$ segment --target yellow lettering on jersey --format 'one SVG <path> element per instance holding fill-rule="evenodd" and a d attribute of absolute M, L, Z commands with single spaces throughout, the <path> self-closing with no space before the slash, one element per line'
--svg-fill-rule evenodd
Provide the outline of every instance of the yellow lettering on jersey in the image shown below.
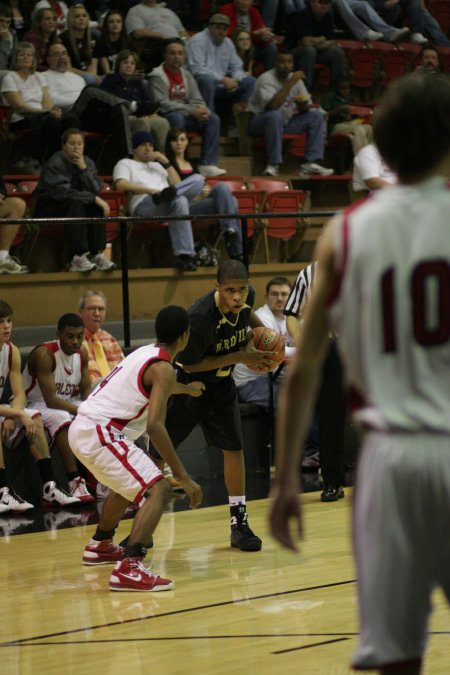
<path fill-rule="evenodd" d="M 224 339 L 223 341 L 223 345 L 224 349 L 229 350 L 230 348 L 230 341 L 228 339 Z"/>
<path fill-rule="evenodd" d="M 216 376 L 219 377 L 225 377 L 229 376 L 231 372 L 231 368 L 230 366 L 226 366 L 226 367 L 221 368 L 216 371 Z"/>

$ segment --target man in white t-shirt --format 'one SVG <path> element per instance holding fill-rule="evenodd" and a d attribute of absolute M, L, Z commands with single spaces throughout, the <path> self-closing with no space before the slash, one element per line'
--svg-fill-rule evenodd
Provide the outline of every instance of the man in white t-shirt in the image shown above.
<path fill-rule="evenodd" d="M 275 330 L 281 334 L 285 341 L 285 354 L 287 358 L 291 357 L 295 352 L 293 341 L 288 332 L 286 325 L 287 318 L 284 314 L 284 309 L 291 290 L 290 281 L 285 277 L 273 277 L 268 283 L 266 287 L 265 304 L 256 310 L 256 314 L 264 325 Z M 232 372 L 238 391 L 238 400 L 247 403 L 254 403 L 268 409 L 269 405 L 269 374 L 258 372 L 243 364 L 237 364 Z M 279 384 L 279 378 L 274 381 L 275 386 Z"/>
<path fill-rule="evenodd" d="M 118 98 L 99 88 L 91 86 L 87 87 L 83 78 L 70 70 L 70 60 L 65 46 L 58 42 L 50 46 L 47 55 L 47 60 L 49 67 L 42 75 L 46 80 L 50 97 L 54 105 L 62 108 L 65 116 L 73 118 L 70 125 L 76 128 L 81 128 L 87 131 L 96 131 L 110 133 L 114 139 L 114 148 L 119 158 L 132 153 L 129 119 L 129 102 Z"/>
<path fill-rule="evenodd" d="M 374 143 L 370 143 L 359 151 L 354 159 L 352 184 L 354 192 L 364 192 L 376 190 L 395 183 L 397 178 L 394 172 L 386 165 Z"/>
<path fill-rule="evenodd" d="M 182 216 L 189 213 L 189 204 L 204 188 L 204 178 L 199 174 L 195 174 L 181 181 L 178 173 L 164 154 L 154 150 L 154 138 L 148 131 L 134 132 L 132 139 L 133 157 L 120 160 L 114 167 L 113 176 L 116 189 L 123 190 L 132 195 L 128 208 L 130 214 L 140 217 L 167 216 Z M 187 220 L 169 220 L 169 230 L 175 261 L 175 267 L 180 271 L 196 271 L 195 253 L 191 222 Z"/>
<path fill-rule="evenodd" d="M 325 131 L 323 111 L 312 108 L 311 98 L 303 82 L 304 75 L 303 71 L 293 71 L 294 63 L 293 54 L 286 52 L 280 52 L 277 57 L 276 67 L 258 76 L 248 108 L 255 115 L 248 125 L 248 133 L 252 136 L 265 136 L 268 160 L 264 174 L 276 176 L 279 172 L 279 166 L 282 162 L 282 133 L 308 133 L 304 160 L 300 167 L 300 174 L 332 175 L 334 170 L 325 168 L 318 163 L 323 159 Z"/>

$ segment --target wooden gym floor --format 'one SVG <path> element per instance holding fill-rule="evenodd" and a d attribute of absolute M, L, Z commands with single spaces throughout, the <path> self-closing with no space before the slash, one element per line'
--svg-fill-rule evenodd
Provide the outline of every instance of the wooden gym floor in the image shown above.
<path fill-rule="evenodd" d="M 1 601 L 0 642 L 0 674 L 5 675 L 110 675 L 151 673 L 155 675 L 247 675 L 302 674 L 339 675 L 351 672 L 348 664 L 358 636 L 355 575 L 351 552 L 350 520 L 351 488 L 346 489 L 346 498 L 335 503 L 321 504 L 318 492 L 303 494 L 306 537 L 298 556 L 280 549 L 268 536 L 266 522 L 268 499 L 255 499 L 249 503 L 250 525 L 264 540 L 262 552 L 241 553 L 228 545 L 228 508 L 223 505 L 207 506 L 196 511 L 182 510 L 182 501 L 164 515 L 155 535 L 155 548 L 149 559 L 154 570 L 175 580 L 175 589 L 162 593 L 115 593 L 107 590 L 111 566 L 86 567 L 81 564 L 82 551 L 94 529 L 95 509 L 77 514 L 55 511 L 41 517 L 45 531 L 24 533 L 32 518 L 16 516 L 0 517 L 0 593 Z M 431 675 L 449 673 L 450 635 L 448 609 L 441 594 L 437 592 L 424 673 Z M 129 532 L 130 523 L 124 520 L 118 531 L 118 541 Z"/>

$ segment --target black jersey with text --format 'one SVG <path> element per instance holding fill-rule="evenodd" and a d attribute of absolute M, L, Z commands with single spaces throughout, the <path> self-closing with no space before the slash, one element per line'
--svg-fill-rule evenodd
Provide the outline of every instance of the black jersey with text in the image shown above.
<path fill-rule="evenodd" d="M 197 300 L 188 311 L 190 319 L 190 336 L 186 348 L 176 358 L 181 364 L 194 365 L 207 356 L 218 356 L 239 351 L 245 345 L 249 324 L 250 315 L 255 299 L 255 290 L 250 287 L 246 302 L 239 314 L 223 314 L 217 305 L 214 290 Z M 195 379 L 207 382 L 219 381 L 231 375 L 234 366 L 227 366 L 219 369 L 195 373 Z"/>

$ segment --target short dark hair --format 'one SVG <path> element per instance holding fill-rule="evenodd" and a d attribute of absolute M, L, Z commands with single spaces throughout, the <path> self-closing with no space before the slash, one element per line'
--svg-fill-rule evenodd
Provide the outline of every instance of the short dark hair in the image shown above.
<path fill-rule="evenodd" d="M 60 333 L 65 327 L 78 328 L 84 328 L 84 324 L 80 316 L 76 314 L 72 313 L 66 313 L 59 318 L 57 325 L 57 329 Z"/>
<path fill-rule="evenodd" d="M 390 86 L 375 112 L 374 139 L 381 155 L 392 170 L 396 172 L 401 181 L 413 181 L 430 172 L 439 164 L 450 151 L 450 82 L 445 76 L 435 75 L 431 76 L 414 73 L 394 81 Z"/>
<path fill-rule="evenodd" d="M 119 70 L 120 64 L 125 61 L 131 56 L 135 62 L 136 68 L 139 63 L 139 58 L 138 53 L 130 49 L 123 49 L 117 54 L 114 68 L 114 72 L 118 74 Z"/>
<path fill-rule="evenodd" d="M 61 144 L 64 146 L 70 136 L 75 135 L 80 135 L 83 139 L 84 141 L 85 135 L 84 131 L 81 130 L 77 128 L 69 128 L 64 131 L 61 137 Z"/>
<path fill-rule="evenodd" d="M 232 259 L 231 260 L 227 260 L 219 264 L 216 278 L 218 283 L 221 284 L 226 281 L 230 279 L 241 279 L 247 281 L 249 277 L 249 273 L 246 267 L 241 261 Z"/>
<path fill-rule="evenodd" d="M 423 44 L 422 45 L 419 54 L 419 56 L 420 60 L 421 60 L 425 51 L 434 51 L 437 55 L 440 62 L 440 56 L 439 51 L 436 46 L 432 43 L 431 42 L 427 42 Z"/>
<path fill-rule="evenodd" d="M 171 44 L 176 44 L 180 45 L 184 47 L 184 42 L 179 38 L 174 37 L 166 40 L 164 44 L 163 53 L 167 53 L 166 52 L 168 48 Z"/>
<path fill-rule="evenodd" d="M 292 287 L 291 283 L 287 277 L 283 276 L 273 277 L 267 284 L 266 287 L 266 296 L 269 292 L 271 287 L 277 285 L 288 285 L 290 289 Z"/>
<path fill-rule="evenodd" d="M 4 319 L 8 317 L 12 317 L 13 315 L 13 310 L 12 308 L 6 301 L 0 300 L 0 319 Z"/>
<path fill-rule="evenodd" d="M 172 344 L 188 330 L 189 326 L 189 316 L 186 310 L 180 306 L 172 305 L 160 310 L 156 317 L 155 324 L 155 329 L 157 342 L 168 344 Z"/>

